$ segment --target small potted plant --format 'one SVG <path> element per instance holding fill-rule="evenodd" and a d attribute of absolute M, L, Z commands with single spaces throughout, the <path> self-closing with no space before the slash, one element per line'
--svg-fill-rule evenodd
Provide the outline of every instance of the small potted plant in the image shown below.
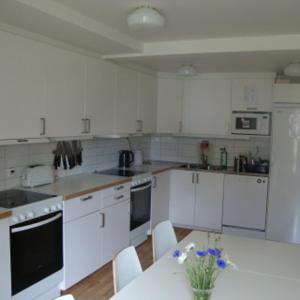
<path fill-rule="evenodd" d="M 220 235 L 214 237 L 214 247 L 209 246 L 210 244 L 211 236 L 208 232 L 208 242 L 206 246 L 196 250 L 196 245 L 193 243 L 191 243 L 186 246 L 184 251 L 176 250 L 174 251 L 173 256 L 179 264 L 184 264 L 187 276 L 190 282 L 193 292 L 194 296 L 194 300 L 209 300 L 211 295 L 217 278 L 220 273 L 229 266 L 236 267 L 223 252 L 223 251 L 218 245 L 220 241 Z"/>

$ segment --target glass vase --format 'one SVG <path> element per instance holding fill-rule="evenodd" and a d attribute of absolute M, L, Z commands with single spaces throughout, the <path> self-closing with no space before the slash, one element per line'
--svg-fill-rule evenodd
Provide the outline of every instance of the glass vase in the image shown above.
<path fill-rule="evenodd" d="M 196 300 L 208 300 L 212 297 L 211 296 L 213 289 L 198 289 L 192 288 L 194 297 L 193 299 Z"/>

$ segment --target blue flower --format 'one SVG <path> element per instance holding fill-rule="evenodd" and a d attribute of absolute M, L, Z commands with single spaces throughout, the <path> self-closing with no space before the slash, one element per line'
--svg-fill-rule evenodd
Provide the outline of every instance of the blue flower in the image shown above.
<path fill-rule="evenodd" d="M 218 268 L 223 269 L 225 269 L 227 266 L 227 262 L 223 259 L 219 258 L 216 263 L 217 263 Z"/>
<path fill-rule="evenodd" d="M 208 255 L 208 252 L 203 250 L 198 250 L 200 251 L 196 251 L 196 255 L 200 257 L 204 257 Z"/>
<path fill-rule="evenodd" d="M 215 253 L 216 255 L 214 256 L 219 257 L 221 256 L 221 250 L 216 248 L 215 249 Z"/>
<path fill-rule="evenodd" d="M 176 249 L 178 250 L 176 250 L 173 252 L 173 256 L 174 258 L 178 258 L 180 255 L 180 250 Z"/>
<path fill-rule="evenodd" d="M 209 248 L 208 251 L 209 254 L 216 257 L 220 257 L 221 255 L 221 250 L 216 248 Z"/>

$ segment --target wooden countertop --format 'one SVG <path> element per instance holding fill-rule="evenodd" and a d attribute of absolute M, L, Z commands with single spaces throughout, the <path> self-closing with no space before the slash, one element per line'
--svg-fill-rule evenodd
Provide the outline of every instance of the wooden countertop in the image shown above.
<path fill-rule="evenodd" d="M 10 217 L 12 214 L 12 212 L 8 209 L 0 208 L 0 219 L 2 219 Z"/>

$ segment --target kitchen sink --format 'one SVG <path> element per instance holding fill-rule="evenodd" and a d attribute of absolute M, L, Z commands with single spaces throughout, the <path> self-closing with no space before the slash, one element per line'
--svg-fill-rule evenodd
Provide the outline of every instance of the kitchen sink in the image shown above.
<path fill-rule="evenodd" d="M 206 166 L 199 164 L 183 164 L 185 165 L 181 165 L 181 168 L 193 170 L 208 170 L 217 171 L 222 170 L 221 166 L 217 166 L 211 165 Z"/>

